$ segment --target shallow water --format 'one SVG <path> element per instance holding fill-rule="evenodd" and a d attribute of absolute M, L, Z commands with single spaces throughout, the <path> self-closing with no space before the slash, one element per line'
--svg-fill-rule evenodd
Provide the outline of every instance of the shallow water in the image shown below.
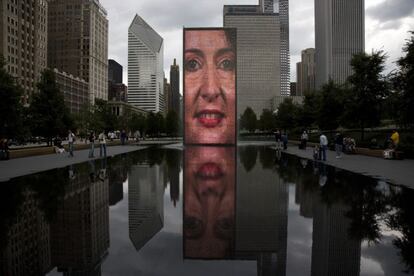
<path fill-rule="evenodd" d="M 155 148 L 14 179 L 0 184 L 0 275 L 285 275 L 289 276 L 300 275 L 390 275 L 394 276 L 414 274 L 414 191 L 380 181 L 291 156 L 281 155 L 266 147 L 247 146 L 238 148 L 224 147 L 188 147 L 184 150 Z"/>

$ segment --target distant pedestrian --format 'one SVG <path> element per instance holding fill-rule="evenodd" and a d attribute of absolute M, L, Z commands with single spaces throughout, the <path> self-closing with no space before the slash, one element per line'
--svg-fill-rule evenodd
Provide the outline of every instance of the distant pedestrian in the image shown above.
<path fill-rule="evenodd" d="M 306 130 L 304 130 L 301 136 L 301 144 L 300 149 L 304 149 L 306 150 L 308 138 L 308 135 Z"/>
<path fill-rule="evenodd" d="M 286 150 L 287 150 L 288 138 L 288 136 L 286 132 L 283 132 L 282 136 L 281 134 L 281 140 L 283 144 L 283 149 Z"/>
<path fill-rule="evenodd" d="M 281 149 L 281 133 L 277 128 L 275 132 L 275 133 L 276 149 L 279 150 Z"/>
<path fill-rule="evenodd" d="M 319 150 L 320 160 L 326 161 L 326 153 L 328 145 L 328 140 L 326 136 L 322 133 L 321 132 L 320 139 L 320 146 Z"/>
<path fill-rule="evenodd" d="M 9 143 L 7 138 L 3 138 L 5 139 L 0 139 L 0 160 L 8 160 L 10 158 L 9 149 Z"/>
<path fill-rule="evenodd" d="M 335 144 L 336 158 L 340 158 L 342 157 L 342 153 L 343 145 L 344 138 L 342 134 L 338 132 L 335 137 Z"/>
<path fill-rule="evenodd" d="M 122 130 L 121 133 L 120 137 L 121 141 L 121 144 L 124 145 L 125 145 L 127 137 L 126 131 L 124 130 Z"/>
<path fill-rule="evenodd" d="M 74 157 L 73 150 L 74 150 L 75 134 L 70 130 L 68 130 L 68 145 L 69 157 Z"/>
<path fill-rule="evenodd" d="M 106 137 L 104 131 L 102 131 L 99 135 L 98 137 L 100 145 L 100 157 L 104 156 L 105 157 L 107 156 L 106 145 Z"/>
<path fill-rule="evenodd" d="M 90 144 L 89 157 L 89 158 L 93 158 L 94 156 L 94 145 L 96 137 L 95 138 L 95 133 L 92 131 L 91 131 L 88 139 Z"/>
<path fill-rule="evenodd" d="M 391 139 L 393 148 L 396 149 L 398 147 L 399 141 L 400 139 L 399 134 L 395 128 L 392 132 L 392 134 L 390 138 Z"/>

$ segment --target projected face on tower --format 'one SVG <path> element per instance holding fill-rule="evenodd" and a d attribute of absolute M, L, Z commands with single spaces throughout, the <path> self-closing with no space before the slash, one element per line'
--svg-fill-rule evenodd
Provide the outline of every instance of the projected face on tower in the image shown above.
<path fill-rule="evenodd" d="M 234 144 L 236 124 L 235 116 L 236 110 L 236 72 L 235 29 L 184 29 L 184 105 L 185 143 L 190 144 Z"/>

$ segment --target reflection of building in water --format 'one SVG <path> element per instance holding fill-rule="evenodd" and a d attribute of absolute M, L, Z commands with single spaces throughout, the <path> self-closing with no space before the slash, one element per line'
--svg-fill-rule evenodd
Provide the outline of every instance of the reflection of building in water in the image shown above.
<path fill-rule="evenodd" d="M 170 166 L 168 169 L 168 175 L 170 182 L 170 198 L 174 205 L 175 207 L 178 200 L 179 202 L 179 197 L 180 191 L 179 182 L 180 164 L 179 162 L 178 164 L 174 164 L 174 166 Z"/>
<path fill-rule="evenodd" d="M 127 170 L 125 170 L 124 165 L 123 163 L 119 163 L 120 166 L 116 166 L 115 168 L 110 168 L 110 171 L 108 176 L 109 180 L 109 205 L 112 206 L 116 205 L 118 202 L 122 201 L 123 197 L 123 182 L 126 181 L 127 175 Z"/>
<path fill-rule="evenodd" d="M 239 162 L 237 172 L 238 177 L 236 207 L 236 243 L 235 241 L 236 256 L 250 258 L 256 255 L 258 262 L 258 275 L 286 275 L 287 228 L 288 192 L 287 186 L 274 171 L 262 169 L 260 165 L 256 165 L 248 174 L 243 166 Z"/>
<path fill-rule="evenodd" d="M 88 175 L 87 173 L 75 172 L 76 177 L 66 188 L 65 198 L 57 209 L 56 220 L 51 224 L 52 254 L 52 259 L 53 265 L 57 266 L 59 271 L 64 273 L 64 275 L 100 275 L 101 263 L 106 256 L 109 245 L 109 210 L 108 187 L 108 178 L 101 179 L 97 177 Z"/>
<path fill-rule="evenodd" d="M 349 211 L 349 207 L 341 203 L 334 203 L 328 206 L 326 203 L 322 203 L 320 198 L 316 197 L 314 208 L 312 258 L 312 267 L 311 276 L 318 276 L 332 275 L 339 276 L 360 276 L 361 241 L 353 239 L 348 235 L 348 231 L 351 221 L 344 215 Z"/>
<path fill-rule="evenodd" d="M 151 166 L 142 164 L 133 166 L 132 165 L 129 177 L 128 191 L 129 208 L 128 212 L 129 220 L 129 236 L 136 249 L 139 250 L 156 234 L 162 229 L 164 221 L 163 208 L 163 196 L 164 192 L 162 171 L 162 167 L 158 165 Z"/>
<path fill-rule="evenodd" d="M 316 190 L 312 188 L 312 184 L 311 182 L 307 182 L 303 179 L 308 176 L 301 176 L 303 177 L 297 179 L 295 187 L 296 188 L 295 195 L 295 203 L 299 205 L 300 207 L 300 215 L 306 218 L 312 218 L 313 216 L 313 207 L 315 199 L 315 194 Z M 312 179 L 309 180 L 312 181 Z"/>
<path fill-rule="evenodd" d="M 23 194 L 24 199 L 19 214 L 16 218 L 16 222 L 10 227 L 8 234 L 8 242 L 5 248 L 0 253 L 0 275 L 26 276 L 27 275 L 43 275 L 51 270 L 50 239 L 50 229 L 49 225 L 45 220 L 44 213 L 38 209 L 38 202 L 34 196 L 34 192 L 26 190 Z"/>

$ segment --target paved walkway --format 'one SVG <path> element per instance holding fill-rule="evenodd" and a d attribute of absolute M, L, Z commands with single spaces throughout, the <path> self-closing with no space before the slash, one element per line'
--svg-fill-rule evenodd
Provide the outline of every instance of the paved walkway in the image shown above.
<path fill-rule="evenodd" d="M 340 168 L 349 171 L 384 180 L 391 183 L 406 186 L 410 188 L 414 188 L 414 160 L 410 159 L 402 160 L 389 160 L 361 155 L 349 155 L 343 154 L 341 159 L 335 159 L 336 155 L 334 151 L 327 150 L 327 159 L 326 164 Z M 286 153 L 309 159 L 313 159 L 312 148 L 308 148 L 305 150 L 299 150 L 297 145 L 290 145 Z"/>
<path fill-rule="evenodd" d="M 68 153 L 58 154 L 52 154 L 37 156 L 13 159 L 5 161 L 0 161 L 0 182 L 7 181 L 12 178 L 49 170 L 57 168 L 62 168 L 73 164 L 82 163 L 91 160 L 88 156 L 90 150 L 79 150 L 74 152 L 74 157 L 69 158 Z M 113 146 L 107 147 L 107 155 L 108 157 L 139 150 L 146 148 L 148 146 L 140 145 L 141 146 L 133 145 L 126 145 L 124 146 Z M 95 159 L 99 159 L 99 147 L 95 149 Z"/>

